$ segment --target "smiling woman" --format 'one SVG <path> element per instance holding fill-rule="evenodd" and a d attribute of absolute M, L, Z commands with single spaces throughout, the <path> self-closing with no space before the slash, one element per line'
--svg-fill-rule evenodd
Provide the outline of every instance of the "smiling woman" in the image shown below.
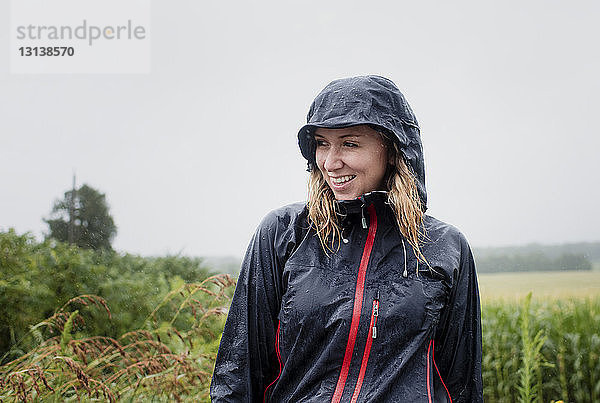
<path fill-rule="evenodd" d="M 415 116 L 395 84 L 380 76 L 364 76 L 332 81 L 311 104 L 306 125 L 297 134 L 302 155 L 307 159 L 310 172 L 308 202 L 285 206 L 270 213 L 262 222 L 248 248 L 222 337 L 211 385 L 212 401 L 393 402 L 482 402 L 480 305 L 474 261 L 466 238 L 454 227 L 425 214 L 427 203 L 423 157 L 419 128 Z"/>

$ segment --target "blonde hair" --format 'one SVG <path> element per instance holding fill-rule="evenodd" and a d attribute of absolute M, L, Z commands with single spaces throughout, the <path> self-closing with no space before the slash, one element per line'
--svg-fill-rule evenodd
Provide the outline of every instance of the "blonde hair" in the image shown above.
<path fill-rule="evenodd" d="M 412 247 L 415 255 L 420 261 L 427 262 L 421 251 L 420 245 L 427 237 L 423 223 L 424 216 L 423 204 L 418 192 L 415 175 L 409 168 L 395 142 L 391 141 L 387 135 L 378 131 L 387 149 L 389 158 L 393 163 L 388 166 L 384 180 L 388 196 L 388 202 L 394 213 L 398 227 L 402 235 Z M 337 206 L 335 196 L 318 168 L 312 163 L 308 183 L 308 211 L 310 220 L 314 227 L 325 252 L 338 250 L 342 236 L 341 229 L 336 212 Z"/>

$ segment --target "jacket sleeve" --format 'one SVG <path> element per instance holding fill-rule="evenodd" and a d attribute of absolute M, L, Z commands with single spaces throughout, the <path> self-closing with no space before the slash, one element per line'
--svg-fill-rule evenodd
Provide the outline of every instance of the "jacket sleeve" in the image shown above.
<path fill-rule="evenodd" d="M 483 389 L 481 369 L 482 355 L 482 339 L 479 292 L 473 256 L 470 248 L 465 238 L 461 235 L 461 254 L 459 268 L 454 273 L 453 284 L 446 309 L 441 319 L 436 336 L 434 352 L 435 362 L 443 383 L 440 388 L 436 390 L 436 397 L 441 393 L 446 396 L 450 394 L 453 403 L 468 402 L 483 402 Z"/>
<path fill-rule="evenodd" d="M 210 389 L 212 402 L 249 402 L 262 401 L 266 387 L 279 375 L 279 365 L 275 345 L 282 286 L 281 279 L 282 255 L 277 251 L 285 251 L 284 237 L 278 229 L 278 218 L 273 212 L 265 217 L 252 238 L 244 258 L 218 351 Z"/>

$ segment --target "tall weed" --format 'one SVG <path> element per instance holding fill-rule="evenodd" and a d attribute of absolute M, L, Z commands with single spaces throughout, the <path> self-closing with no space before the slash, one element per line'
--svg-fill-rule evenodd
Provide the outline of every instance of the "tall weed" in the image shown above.
<path fill-rule="evenodd" d="M 0 367 L 0 401 L 62 401 L 66 400 L 143 401 L 147 400 L 170 401 L 207 401 L 209 384 L 216 351 L 215 343 L 206 343 L 218 339 L 228 298 L 234 282 L 229 275 L 216 275 L 196 284 L 183 284 L 168 294 L 154 312 L 149 315 L 145 322 L 145 328 L 123 334 L 117 338 L 101 336 L 78 337 L 79 330 L 85 325 L 80 310 L 86 306 L 101 306 L 110 312 L 103 299 L 95 296 L 87 295 L 73 299 L 47 320 L 33 327 L 30 336 L 39 340 L 41 334 L 48 334 L 35 348 L 18 358 Z M 172 321 L 161 321 L 159 311 L 166 308 L 171 309 Z"/>

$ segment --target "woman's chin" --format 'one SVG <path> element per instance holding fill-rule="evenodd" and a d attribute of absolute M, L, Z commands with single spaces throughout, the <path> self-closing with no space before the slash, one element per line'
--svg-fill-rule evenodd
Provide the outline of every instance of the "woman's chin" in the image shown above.
<path fill-rule="evenodd" d="M 354 192 L 338 192 L 334 191 L 334 195 L 335 199 L 339 201 L 346 200 L 352 200 L 357 198 L 361 195 Z"/>

